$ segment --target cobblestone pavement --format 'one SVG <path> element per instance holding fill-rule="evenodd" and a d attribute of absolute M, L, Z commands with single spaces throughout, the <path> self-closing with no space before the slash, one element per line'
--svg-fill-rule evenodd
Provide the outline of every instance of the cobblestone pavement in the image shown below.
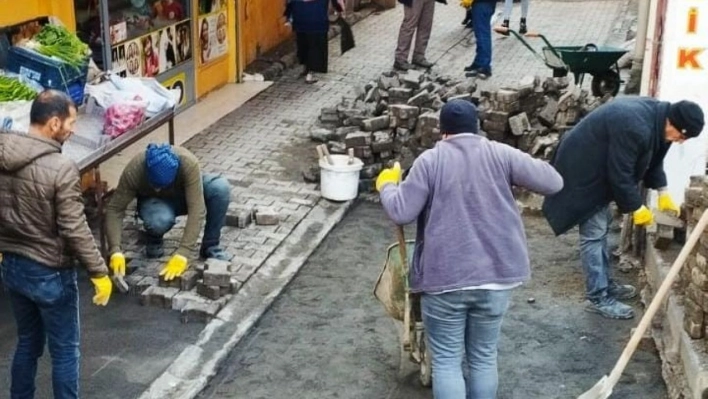
<path fill-rule="evenodd" d="M 402 8 L 374 15 L 354 26 L 357 47 L 343 56 L 339 56 L 338 39 L 331 41 L 330 72 L 314 85 L 307 85 L 297 78 L 298 70 L 289 71 L 270 88 L 184 144 L 199 157 L 206 171 L 223 173 L 233 184 L 232 200 L 234 208 L 270 207 L 279 213 L 280 223 L 276 226 L 250 226 L 244 229 L 224 228 L 223 245 L 234 254 L 232 273 L 243 288 L 225 309 L 232 320 L 242 318 L 252 325 L 282 288 L 306 257 L 341 215 L 347 204 L 334 204 L 321 200 L 316 186 L 302 182 L 301 170 L 315 162 L 315 151 L 307 136 L 322 107 L 331 106 L 353 93 L 354 85 L 365 83 L 391 68 Z M 153 321 L 140 328 L 135 298 L 115 298 L 120 307 L 82 310 L 82 322 L 97 339 L 84 341 L 83 384 L 87 397 L 123 398 L 132 397 L 173 366 L 180 378 L 199 380 L 203 375 L 193 376 L 176 365 L 181 361 L 214 367 L 213 362 L 202 359 L 208 351 L 224 350 L 224 344 L 232 345 L 245 334 L 243 325 L 207 326 L 200 336 L 193 326 L 180 329 L 179 339 L 170 331 L 180 328 L 176 313 L 154 309 L 141 313 Z M 564 1 L 533 0 L 528 21 L 531 29 L 543 32 L 553 43 L 566 44 L 603 43 L 624 35 L 620 28 L 625 18 L 627 0 Z M 474 49 L 474 36 L 460 25 L 464 11 L 452 0 L 449 6 L 438 6 L 428 56 L 445 74 L 462 75 L 462 68 L 471 61 Z M 480 86 L 503 84 L 529 74 L 549 76 L 550 72 L 515 39 L 496 36 L 494 40 L 494 77 Z M 142 247 L 138 239 L 138 227 L 132 217 L 127 217 L 124 241 L 132 255 L 139 259 Z M 5 342 L 0 371 L 7 376 L 13 332 L 10 328 L 0 329 L 0 341 Z M 143 262 L 136 275 L 154 277 L 166 259 Z M 168 237 L 167 245 L 175 248 L 181 233 L 183 219 Z M 219 348 L 207 348 L 212 339 L 223 336 L 225 326 L 236 333 L 218 342 Z M 42 392 L 47 392 L 49 376 L 45 367 L 41 372 Z M 82 303 L 89 304 L 91 291 L 84 281 Z M 153 351 L 145 351 L 141 345 L 163 345 Z M 175 318 L 149 316 L 154 310 Z M 122 349 L 118 354 L 111 348 L 116 341 Z M 7 308 L 0 307 L 0 315 L 10 317 Z M 170 374 L 163 385 L 174 384 Z M 112 335 L 121 336 L 119 340 L 108 339 Z M 137 370 L 132 364 L 146 365 Z M 196 338 L 199 346 L 189 345 Z M 7 392 L 0 388 L 0 399 Z M 518 4 L 513 12 L 518 16 Z"/>

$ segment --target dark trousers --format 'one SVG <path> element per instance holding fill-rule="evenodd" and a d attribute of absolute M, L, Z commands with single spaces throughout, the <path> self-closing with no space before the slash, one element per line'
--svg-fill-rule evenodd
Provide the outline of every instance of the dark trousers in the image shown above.
<path fill-rule="evenodd" d="M 214 174 L 204 174 L 203 179 L 203 187 L 206 210 L 206 220 L 202 244 L 202 251 L 220 244 L 221 230 L 225 223 L 228 206 L 230 202 L 230 186 L 227 179 Z M 176 217 L 188 214 L 186 199 L 183 195 L 182 197 L 166 199 L 162 198 L 138 198 L 138 215 L 143 221 L 146 232 L 155 242 L 161 242 L 163 235 L 173 228 L 176 222 Z"/>
<path fill-rule="evenodd" d="M 17 326 L 18 344 L 14 355 L 11 372 L 12 381 L 10 389 L 12 399 L 33 399 L 35 394 L 35 380 L 38 360 L 43 354 L 45 344 L 47 342 L 52 361 L 52 376 L 54 399 L 70 399 L 79 397 L 79 365 L 80 353 L 79 346 L 80 338 L 77 275 L 74 269 L 57 269 L 48 267 L 22 256 L 4 252 L 0 270 L 3 282 L 9 293 L 10 303 Z"/>
<path fill-rule="evenodd" d="M 327 32 L 306 32 L 304 33 L 297 33 L 296 37 L 297 45 L 297 53 L 300 64 L 304 66 L 307 72 L 328 73 L 328 36 Z"/>

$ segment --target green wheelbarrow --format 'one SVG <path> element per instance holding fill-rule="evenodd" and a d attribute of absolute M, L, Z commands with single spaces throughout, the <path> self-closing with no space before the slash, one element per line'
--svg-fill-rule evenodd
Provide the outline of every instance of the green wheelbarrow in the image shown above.
<path fill-rule="evenodd" d="M 602 97 L 608 94 L 615 96 L 619 91 L 622 82 L 620 78 L 618 60 L 629 51 L 615 47 L 597 46 L 591 43 L 583 46 L 553 46 L 543 34 L 530 32 L 524 35 L 510 29 L 497 26 L 494 30 L 498 33 L 506 35 L 510 33 L 514 36 L 538 58 L 553 71 L 553 77 L 565 77 L 569 72 L 573 74 L 576 85 L 582 86 L 585 74 L 589 74 L 594 77 L 591 83 L 592 95 Z M 541 38 L 546 45 L 540 53 L 530 45 L 526 38 Z"/>

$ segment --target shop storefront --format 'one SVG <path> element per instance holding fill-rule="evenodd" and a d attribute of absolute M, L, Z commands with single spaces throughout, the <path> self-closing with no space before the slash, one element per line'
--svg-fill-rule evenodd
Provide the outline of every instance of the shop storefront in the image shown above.
<path fill-rule="evenodd" d="M 644 78 L 642 94 L 654 96 L 665 101 L 675 102 L 683 100 L 690 100 L 699 104 L 708 116 L 708 75 L 705 70 L 708 65 L 707 39 L 708 35 L 708 4 L 700 0 L 652 0 L 648 36 L 644 68 Z M 671 194 L 678 202 L 683 202 L 685 189 L 688 185 L 690 176 L 705 174 L 707 166 L 708 134 L 705 130 L 700 136 L 681 145 L 673 145 L 665 158 L 664 165 Z"/>
<path fill-rule="evenodd" d="M 182 94 L 179 103 L 179 109 L 192 104 L 200 97 L 224 84 L 236 81 L 238 77 L 235 3 L 224 0 L 74 0 L 74 6 L 77 34 L 92 47 L 94 60 L 101 69 L 113 72 L 124 77 L 154 77 L 166 87 L 179 90 Z"/>

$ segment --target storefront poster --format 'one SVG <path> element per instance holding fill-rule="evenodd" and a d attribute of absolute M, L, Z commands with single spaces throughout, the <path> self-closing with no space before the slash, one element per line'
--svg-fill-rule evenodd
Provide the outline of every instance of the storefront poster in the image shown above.
<path fill-rule="evenodd" d="M 127 77 L 127 66 L 126 49 L 125 45 L 120 45 L 112 48 L 112 63 L 111 61 L 112 68 L 112 72 L 122 77 Z"/>
<path fill-rule="evenodd" d="M 160 72 L 159 57 L 159 46 L 160 30 L 151 34 L 144 36 L 140 39 L 142 59 L 142 77 L 154 77 Z"/>
<path fill-rule="evenodd" d="M 227 21 L 226 10 L 200 18 L 199 27 L 199 40 L 200 58 L 201 64 L 206 64 L 226 55 L 228 51 L 227 32 Z"/>
<path fill-rule="evenodd" d="M 191 59 L 192 54 L 191 39 L 191 26 L 190 21 L 186 21 L 176 25 L 176 36 L 175 40 L 177 53 L 177 64 L 181 63 Z"/>
<path fill-rule="evenodd" d="M 187 99 L 186 90 L 186 74 L 183 72 L 178 74 L 173 77 L 162 82 L 162 85 L 168 89 L 175 90 L 179 90 L 180 94 L 179 100 L 176 102 L 180 106 L 186 104 L 186 97 Z"/>
<path fill-rule="evenodd" d="M 125 20 L 116 24 L 110 26 L 110 36 L 111 44 L 115 44 L 127 40 L 127 24 Z"/>
<path fill-rule="evenodd" d="M 127 77 L 142 77 L 142 55 L 141 42 L 140 38 L 135 40 L 131 41 L 124 44 L 126 51 L 126 61 Z"/>
<path fill-rule="evenodd" d="M 175 25 L 172 25 L 158 32 L 159 40 L 159 72 L 162 73 L 176 66 L 178 62 L 177 61 L 175 43 L 176 34 L 175 31 Z"/>

